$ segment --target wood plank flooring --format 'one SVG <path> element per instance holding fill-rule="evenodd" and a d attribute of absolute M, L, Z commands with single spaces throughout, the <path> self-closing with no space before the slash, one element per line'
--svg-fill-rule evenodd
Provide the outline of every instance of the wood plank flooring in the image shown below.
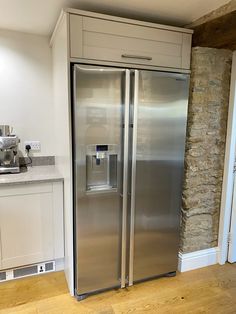
<path fill-rule="evenodd" d="M 236 313 L 236 264 L 227 264 L 223 266 L 217 265 L 197 270 L 180 274 L 172 278 L 161 278 L 135 285 L 126 289 L 114 290 L 92 296 L 80 302 L 78 302 L 68 294 L 66 283 L 63 272 L 59 272 L 2 283 L 0 285 L 0 314 L 72 314 L 88 314 L 92 313 L 97 314 L 132 314 L 159 313 L 172 314 L 179 313 L 183 314 L 192 313 L 208 313 L 221 314 Z"/>

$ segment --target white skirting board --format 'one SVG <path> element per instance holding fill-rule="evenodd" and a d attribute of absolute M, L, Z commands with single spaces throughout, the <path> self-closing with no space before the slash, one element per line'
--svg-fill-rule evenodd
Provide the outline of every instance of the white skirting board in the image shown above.
<path fill-rule="evenodd" d="M 56 271 L 60 271 L 64 270 L 64 258 L 59 258 L 61 259 L 56 259 L 55 262 L 55 269 Z"/>
<path fill-rule="evenodd" d="M 219 250 L 218 246 L 214 248 L 206 249 L 189 253 L 179 253 L 179 258 L 178 269 L 180 272 L 184 272 L 204 267 L 216 264 L 218 263 Z"/>

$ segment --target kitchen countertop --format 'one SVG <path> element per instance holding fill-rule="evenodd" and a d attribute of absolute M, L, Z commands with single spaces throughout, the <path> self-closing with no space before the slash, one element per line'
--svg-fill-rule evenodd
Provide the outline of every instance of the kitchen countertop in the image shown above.
<path fill-rule="evenodd" d="M 35 166 L 31 167 L 29 166 L 27 170 L 24 167 L 21 172 L 16 174 L 0 174 L 0 185 L 4 185 L 17 184 L 32 183 L 50 181 L 62 181 L 63 179 L 62 175 L 60 173 L 57 168 L 53 165 L 48 165 L 50 166 Z"/>

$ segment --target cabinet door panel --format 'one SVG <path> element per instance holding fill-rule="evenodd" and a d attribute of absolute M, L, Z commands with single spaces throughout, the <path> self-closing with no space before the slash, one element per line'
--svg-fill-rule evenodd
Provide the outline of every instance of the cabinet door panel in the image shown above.
<path fill-rule="evenodd" d="M 126 62 L 137 64 L 142 64 L 163 66 L 170 67 L 168 66 L 179 68 L 181 67 L 181 52 L 182 46 L 177 44 L 167 43 L 163 43 L 156 41 L 152 41 L 143 39 L 109 35 L 110 34 L 103 34 L 92 32 L 84 32 L 84 39 L 83 54 L 84 58 L 109 61 Z M 140 55 L 151 59 L 150 60 L 139 58 Z M 132 58 L 129 57 L 130 54 Z"/>
<path fill-rule="evenodd" d="M 4 269 L 38 262 L 48 260 L 53 258 L 53 202 L 52 193 L 47 192 L 43 193 L 39 193 L 27 194 L 27 188 L 25 193 L 16 193 L 16 195 L 0 196 L 0 221 L 1 243 L 1 268 Z"/>
<path fill-rule="evenodd" d="M 142 26 L 120 22 L 111 21 L 100 19 L 88 17 L 83 17 L 83 30 L 85 31 L 101 33 L 134 38 L 140 38 L 148 40 L 155 41 L 167 42 L 175 44 L 182 44 L 182 33 L 174 31 Z"/>
<path fill-rule="evenodd" d="M 163 29 L 157 25 L 154 27 L 133 24 L 117 21 L 106 20 L 99 18 L 70 14 L 69 22 L 70 40 L 70 58 L 81 58 L 85 59 L 145 65 L 189 69 L 190 65 L 191 41 L 192 36 L 191 34 L 171 29 Z"/>

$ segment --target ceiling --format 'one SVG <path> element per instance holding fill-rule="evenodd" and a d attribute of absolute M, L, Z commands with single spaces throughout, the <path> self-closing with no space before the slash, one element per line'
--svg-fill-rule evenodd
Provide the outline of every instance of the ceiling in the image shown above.
<path fill-rule="evenodd" d="M 126 17 L 178 26 L 182 26 L 188 24 L 206 14 L 229 2 L 229 0 L 142 0 L 40 0 L 0 0 L 0 28 L 45 35 L 50 35 L 62 8 L 70 7 L 75 8 Z"/>

